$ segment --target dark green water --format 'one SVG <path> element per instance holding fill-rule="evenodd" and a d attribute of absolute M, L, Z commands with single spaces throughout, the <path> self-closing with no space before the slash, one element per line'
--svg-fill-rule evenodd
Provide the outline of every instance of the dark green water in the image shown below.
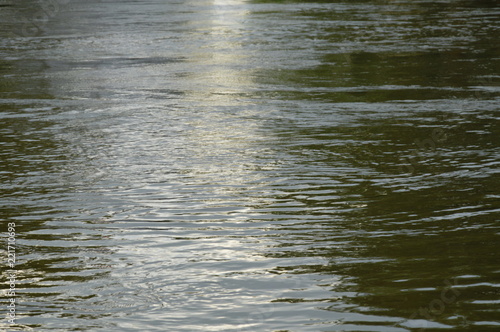
<path fill-rule="evenodd" d="M 0 151 L 2 264 L 2 331 L 378 331 L 382 332 L 429 331 L 500 331 L 500 4 L 496 1 L 451 0 L 435 1 L 244 1 L 236 0 L 192 1 L 44 0 L 38 1 L 0 2 Z M 6 320 L 10 274 L 16 275 L 16 324 Z M 8 265 L 8 224 L 16 225 L 14 273 Z"/>

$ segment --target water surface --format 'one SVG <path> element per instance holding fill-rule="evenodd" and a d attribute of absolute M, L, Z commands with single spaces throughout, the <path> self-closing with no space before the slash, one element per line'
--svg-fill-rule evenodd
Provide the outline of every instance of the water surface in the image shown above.
<path fill-rule="evenodd" d="M 497 331 L 500 327 L 500 224 L 500 88 L 500 8 L 496 1 L 242 1 L 238 0 L 190 1 L 62 1 L 51 7 L 45 2 L 6 3 L 0 9 L 2 28 L 0 43 L 1 193 L 2 236 L 7 240 L 7 223 L 17 224 L 17 325 L 2 321 L 1 328 L 10 331 L 395 331 Z"/>

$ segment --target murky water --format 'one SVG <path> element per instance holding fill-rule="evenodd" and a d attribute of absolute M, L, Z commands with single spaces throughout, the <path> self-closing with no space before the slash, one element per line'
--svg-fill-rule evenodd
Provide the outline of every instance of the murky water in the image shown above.
<path fill-rule="evenodd" d="M 496 0 L 395 1 L 242 1 L 238 0 L 146 1 L 44 1 L 0 2 L 0 59 L 2 270 L 2 329 L 8 331 L 417 331 L 498 331 L 500 327 L 500 45 L 500 6 Z M 16 325 L 3 318 L 9 312 L 8 224 L 15 224 Z"/>

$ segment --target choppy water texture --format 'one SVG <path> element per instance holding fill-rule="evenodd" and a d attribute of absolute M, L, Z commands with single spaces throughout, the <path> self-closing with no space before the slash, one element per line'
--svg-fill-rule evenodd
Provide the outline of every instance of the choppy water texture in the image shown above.
<path fill-rule="evenodd" d="M 16 223 L 17 326 L 2 320 L 2 330 L 49 331 L 422 331 L 498 331 L 500 327 L 500 86 L 500 6 L 498 1 L 454 0 L 432 1 L 241 1 L 237 0 L 147 1 L 4 1 L 0 7 L 1 214 L 3 294 L 7 295 L 7 223 Z M 4 296 L 2 319 L 8 307 Z"/>

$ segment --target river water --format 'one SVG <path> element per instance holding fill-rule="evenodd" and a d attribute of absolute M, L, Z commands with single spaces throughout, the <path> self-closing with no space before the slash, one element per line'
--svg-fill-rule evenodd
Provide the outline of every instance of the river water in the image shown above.
<path fill-rule="evenodd" d="M 448 0 L 436 1 L 390 0 L 341 1 L 215 0 L 119 0 L 55 1 L 0 2 L 0 69 L 2 268 L 2 331 L 339 331 L 499 331 L 500 325 L 500 6 L 496 0 Z M 15 325 L 7 320 L 9 279 L 15 273 Z M 11 270 L 7 264 L 8 224 L 15 226 L 15 266 Z"/>

